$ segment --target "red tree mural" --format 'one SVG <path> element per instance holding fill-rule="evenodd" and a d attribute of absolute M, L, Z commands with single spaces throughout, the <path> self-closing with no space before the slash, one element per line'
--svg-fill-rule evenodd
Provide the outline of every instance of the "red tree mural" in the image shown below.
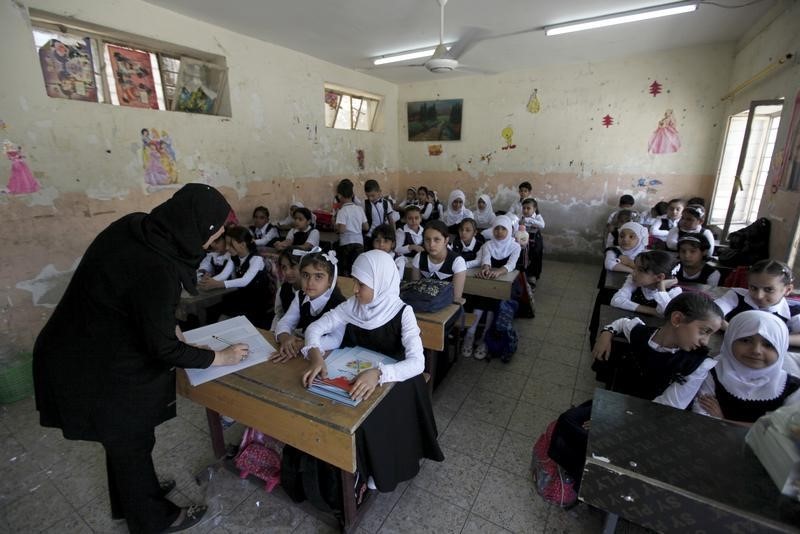
<path fill-rule="evenodd" d="M 614 124 L 614 122 L 613 117 L 607 114 L 602 119 L 602 124 L 607 128 L 612 125 Z"/>
<path fill-rule="evenodd" d="M 654 98 L 659 94 L 662 92 L 662 87 L 664 86 L 657 81 L 655 79 L 649 87 L 649 92 Z"/>

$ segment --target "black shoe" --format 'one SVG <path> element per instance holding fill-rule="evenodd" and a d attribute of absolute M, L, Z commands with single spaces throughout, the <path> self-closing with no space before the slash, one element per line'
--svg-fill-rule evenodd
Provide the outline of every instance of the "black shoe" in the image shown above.
<path fill-rule="evenodd" d="M 169 480 L 159 482 L 160 494 L 163 498 L 164 497 L 169 494 L 176 486 L 176 481 L 173 479 Z M 112 513 L 112 520 L 124 520 L 125 518 L 124 514 L 118 514 Z"/>
<path fill-rule="evenodd" d="M 204 505 L 192 505 L 181 510 L 185 512 L 184 519 L 177 525 L 171 526 L 162 531 L 163 533 L 167 533 L 183 531 L 196 525 L 202 520 L 208 509 L 208 507 Z"/>

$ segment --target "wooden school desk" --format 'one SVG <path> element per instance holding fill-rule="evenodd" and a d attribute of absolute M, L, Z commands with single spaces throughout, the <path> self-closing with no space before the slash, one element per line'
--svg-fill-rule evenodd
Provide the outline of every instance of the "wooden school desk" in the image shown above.
<path fill-rule="evenodd" d="M 346 406 L 308 392 L 301 384 L 301 376 L 308 363 L 300 357 L 281 364 L 266 362 L 197 386 L 191 386 L 184 371 L 177 373 L 177 392 L 206 408 L 213 449 L 217 458 L 225 456 L 225 445 L 219 413 L 223 414 L 297 448 L 341 469 L 346 530 L 354 528 L 359 519 L 354 496 L 354 475 L 357 470 L 355 432 L 381 399 L 391 390 L 393 384 L 380 385 L 370 398 L 355 407 Z M 261 331 L 265 338 L 275 347 L 275 339 L 271 332 Z M 362 506 L 360 513 L 367 507 Z"/>
<path fill-rule="evenodd" d="M 512 285 L 519 273 L 516 269 L 494 279 L 487 279 L 477 278 L 476 274 L 480 272 L 481 268 L 477 267 L 471 269 L 467 269 L 465 284 L 463 292 L 466 295 L 476 295 L 498 300 L 506 300 L 510 298 Z"/>
<path fill-rule="evenodd" d="M 604 533 L 614 532 L 617 516 L 662 533 L 712 532 L 751 533 L 800 532 L 800 503 L 781 494 L 764 468 L 743 440 L 748 429 L 709 417 L 653 403 L 645 400 L 599 389 L 594 394 L 586 461 L 579 496 L 582 501 L 608 512 Z"/>
<path fill-rule="evenodd" d="M 181 321 L 186 321 L 189 315 L 193 315 L 197 316 L 200 325 L 206 325 L 206 309 L 216 304 L 220 303 L 225 295 L 237 290 L 237 288 L 214 288 L 216 289 L 206 290 L 199 289 L 199 295 L 192 295 L 184 290 L 182 291 L 181 298 L 175 312 L 176 318 Z"/>

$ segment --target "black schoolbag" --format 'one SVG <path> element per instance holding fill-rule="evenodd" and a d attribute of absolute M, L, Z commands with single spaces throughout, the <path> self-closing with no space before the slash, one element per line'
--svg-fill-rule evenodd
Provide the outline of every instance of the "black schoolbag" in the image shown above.
<path fill-rule="evenodd" d="M 720 264 L 730 267 L 734 267 L 742 265 L 751 265 L 761 260 L 769 258 L 769 243 L 771 224 L 767 218 L 760 218 L 748 226 L 728 235 L 728 248 L 721 248 L 718 253 Z"/>

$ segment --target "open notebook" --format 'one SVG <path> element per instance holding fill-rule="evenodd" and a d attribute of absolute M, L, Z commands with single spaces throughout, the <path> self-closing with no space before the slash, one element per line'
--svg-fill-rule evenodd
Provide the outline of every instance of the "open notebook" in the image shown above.
<path fill-rule="evenodd" d="M 328 373 L 328 377 L 324 379 L 317 377 L 308 390 L 313 393 L 350 406 L 357 406 L 361 400 L 356 401 L 349 397 L 350 384 L 360 372 L 377 367 L 382 363 L 386 364 L 397 363 L 392 358 L 370 350 L 358 347 L 351 347 L 332 351 L 325 360 Z"/>
<path fill-rule="evenodd" d="M 185 332 L 183 333 L 187 343 L 194 345 L 206 346 L 213 350 L 222 350 L 234 343 L 245 343 L 249 345 L 248 357 L 238 364 L 223 366 L 214 366 L 204 369 L 185 369 L 192 387 L 266 361 L 275 350 L 245 316 L 239 316 Z"/>

